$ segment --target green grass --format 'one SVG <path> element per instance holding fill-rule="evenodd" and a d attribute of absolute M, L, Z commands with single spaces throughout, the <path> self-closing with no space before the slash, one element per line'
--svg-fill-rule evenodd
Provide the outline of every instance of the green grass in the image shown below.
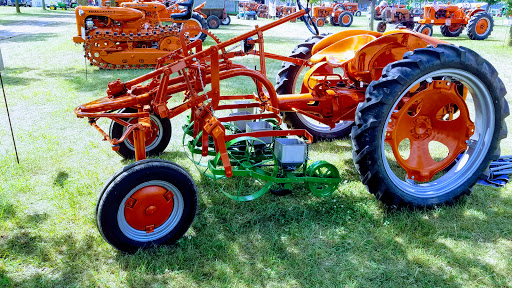
<path fill-rule="evenodd" d="M 249 203 L 237 203 L 220 194 L 215 183 L 200 175 L 184 154 L 180 134 L 184 116 L 173 120 L 173 139 L 162 158 L 178 163 L 191 172 L 199 190 L 199 208 L 196 219 L 186 236 L 174 246 L 156 248 L 130 255 L 119 253 L 102 239 L 94 224 L 94 211 L 98 194 L 107 179 L 126 164 L 83 119 L 76 118 L 72 110 L 80 104 L 104 96 L 107 82 L 116 79 L 129 80 L 150 70 L 106 71 L 90 68 L 86 81 L 82 48 L 71 41 L 76 32 L 72 12 L 22 8 L 23 14 L 15 15 L 14 8 L 0 7 L 0 25 L 22 25 L 27 19 L 50 26 L 52 33 L 42 32 L 34 24 L 30 34 L 0 41 L 6 69 L 2 74 L 10 107 L 21 163 L 16 165 L 5 109 L 0 107 L 0 256 L 0 286 L 42 287 L 83 286 L 96 287 L 145 286 L 197 287 L 252 287 L 256 286 L 315 287 L 512 287 L 512 190 L 510 185 L 502 189 L 476 186 L 471 195 L 452 207 L 443 207 L 428 211 L 395 211 L 387 209 L 364 189 L 353 164 L 349 139 L 312 145 L 311 157 L 315 160 L 325 159 L 335 164 L 342 174 L 343 182 L 331 198 L 315 198 L 302 189 L 287 197 L 265 196 Z M 441 39 L 476 50 L 496 67 L 508 90 L 512 92 L 512 48 L 504 46 L 506 26 L 497 26 L 487 41 L 470 41 L 464 33 L 460 38 Z M 289 23 L 265 34 L 266 51 L 287 55 L 310 34 L 301 23 Z M 264 25 L 268 20 L 244 21 L 231 18 L 233 24 L 213 31 L 222 41 L 251 29 L 252 24 Z M 234 81 L 221 86 L 228 93 L 242 90 L 243 81 Z M 280 62 L 268 61 L 268 76 L 273 81 Z M 502 154 L 512 154 L 512 144 L 510 138 L 502 142 Z M 366 18 L 358 17 L 351 28 L 366 29 Z M 342 29 L 326 25 L 321 32 L 334 32 Z M 257 59 L 248 58 L 243 63 L 251 66 Z M 178 104 L 182 99 L 179 95 L 173 101 Z M 434 36 L 441 37 L 436 27 Z M 511 117 L 506 122 L 512 128 Z"/>

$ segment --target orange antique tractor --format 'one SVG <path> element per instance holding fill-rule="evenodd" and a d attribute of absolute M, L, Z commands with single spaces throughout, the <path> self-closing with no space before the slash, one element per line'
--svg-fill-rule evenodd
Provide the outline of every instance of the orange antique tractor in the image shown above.
<path fill-rule="evenodd" d="M 468 3 L 464 4 L 453 5 L 447 4 L 441 4 L 425 5 L 423 18 L 418 21 L 420 25 L 416 28 L 418 32 L 431 36 L 433 32 L 433 25 L 440 25 L 440 29 L 443 36 L 450 37 L 456 37 L 460 35 L 465 27 L 467 28 L 467 34 L 470 39 L 475 40 L 483 40 L 489 37 L 494 27 L 494 22 L 492 16 L 484 10 L 478 7 L 473 7 Z"/>
<path fill-rule="evenodd" d="M 177 4 L 166 7 L 162 2 L 123 2 L 120 7 L 100 7 L 80 6 L 75 9 L 78 35 L 72 38 L 75 43 L 83 43 L 86 56 L 92 64 L 104 69 L 119 69 L 148 68 L 156 65 L 157 59 L 180 47 L 179 36 L 180 29 L 191 27 L 199 28 L 189 32 L 187 41 L 193 41 L 197 39 L 205 39 L 206 34 L 200 30 L 208 28 L 205 19 L 198 10 L 202 7 L 196 7 L 193 12 L 189 9 L 178 13 Z M 178 5 L 189 7 L 194 2 L 182 2 Z M 172 22 L 172 25 L 163 25 L 164 22 Z"/>
<path fill-rule="evenodd" d="M 399 30 L 383 33 L 361 30 L 347 30 L 326 37 L 320 36 L 309 12 L 298 1 L 299 11 L 222 43 L 210 32 L 205 32 L 217 42 L 209 47 L 202 47 L 202 41 L 181 42 L 181 49 L 161 58 L 156 70 L 132 80 L 109 82 L 106 97 L 78 106 L 75 110 L 76 116 L 84 118 L 125 158 L 135 157 L 136 161 L 115 174 L 102 189 L 96 210 L 96 223 L 106 241 L 121 251 L 134 251 L 139 248 L 175 242 L 187 231 L 196 214 L 197 193 L 193 178 L 185 169 L 172 162 L 156 159 L 145 159 L 147 155 L 157 155 L 164 150 L 170 140 L 170 120 L 185 112 L 190 116 L 184 126 L 184 144 L 192 160 L 206 176 L 220 183 L 219 190 L 232 200 L 247 201 L 255 199 L 270 191 L 282 196 L 294 183 L 301 183 L 316 196 L 326 197 L 336 191 L 341 178 L 337 167 L 323 160 L 311 162 L 309 151 L 312 140 L 343 137 L 351 133 L 354 161 L 363 182 L 375 197 L 390 206 L 430 207 L 454 201 L 468 193 L 491 161 L 499 156 L 499 141 L 507 135 L 504 119 L 509 113 L 505 88 L 493 66 L 472 50 L 450 44 L 410 30 Z M 289 58 L 265 51 L 264 31 L 300 17 L 315 35 L 295 48 Z M 253 94 L 225 95 L 222 82 L 234 78 L 248 79 L 243 83 L 253 83 Z M 266 58 L 284 61 L 275 88 L 266 75 Z M 259 69 L 255 70 L 233 62 L 236 57 L 259 56 Z M 108 133 L 96 121 L 102 117 L 113 120 Z M 180 31 L 180 39 L 184 39 L 186 33 L 198 28 L 188 28 Z M 287 123 L 291 129 L 282 129 L 281 122 Z M 177 101 L 169 102 L 172 97 L 184 97 Z M 227 186 L 236 191 L 224 191 Z"/>
<path fill-rule="evenodd" d="M 332 7 L 320 6 L 315 6 L 317 7 L 313 7 L 312 21 L 315 22 L 316 26 L 321 27 L 326 23 L 331 16 L 333 12 L 333 8 Z"/>
<path fill-rule="evenodd" d="M 415 28 L 415 24 L 414 17 L 410 11 L 410 10 L 404 7 L 402 8 L 392 5 L 394 6 L 389 6 L 385 7 L 378 12 L 380 12 L 379 17 L 382 21 L 377 24 L 377 32 L 384 32 L 388 23 L 396 25 L 398 27 L 404 27 L 411 30 Z M 398 6 L 403 6 L 402 4 Z"/>
<path fill-rule="evenodd" d="M 332 14 L 330 20 L 331 24 L 335 26 L 349 27 L 352 24 L 354 15 L 359 16 L 361 15 L 361 11 L 358 10 L 358 3 L 340 3 L 334 5 Z"/>

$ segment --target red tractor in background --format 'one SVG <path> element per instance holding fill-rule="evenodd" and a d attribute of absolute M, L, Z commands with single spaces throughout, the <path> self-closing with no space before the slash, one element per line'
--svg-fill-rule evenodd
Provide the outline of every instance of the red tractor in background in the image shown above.
<path fill-rule="evenodd" d="M 494 21 L 492 16 L 483 9 L 478 6 L 473 7 L 472 5 L 468 3 L 454 5 L 446 4 L 425 5 L 423 18 L 418 21 L 419 25 L 415 31 L 431 36 L 433 33 L 433 25 L 440 26 L 441 33 L 446 37 L 458 37 L 466 27 L 468 37 L 472 40 L 483 40 L 489 37 L 494 27 Z"/>

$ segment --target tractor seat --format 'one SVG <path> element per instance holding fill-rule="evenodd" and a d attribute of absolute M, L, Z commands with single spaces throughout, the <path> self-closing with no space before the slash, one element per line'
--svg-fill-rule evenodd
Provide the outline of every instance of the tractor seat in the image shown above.
<path fill-rule="evenodd" d="M 190 1 L 186 1 L 179 3 L 178 4 L 178 5 L 183 6 L 187 8 L 185 12 L 171 14 L 171 18 L 174 20 L 187 20 L 191 18 L 193 9 L 192 9 L 194 2 L 194 0 L 188 0 Z"/>
<path fill-rule="evenodd" d="M 353 58 L 356 52 L 363 46 L 372 41 L 376 39 L 376 37 L 371 35 L 365 34 L 357 35 L 345 38 L 331 45 L 330 45 L 313 55 L 310 59 L 311 62 L 316 63 L 326 61 L 330 64 L 333 64 L 334 66 L 338 66 L 337 63 L 342 63 Z"/>

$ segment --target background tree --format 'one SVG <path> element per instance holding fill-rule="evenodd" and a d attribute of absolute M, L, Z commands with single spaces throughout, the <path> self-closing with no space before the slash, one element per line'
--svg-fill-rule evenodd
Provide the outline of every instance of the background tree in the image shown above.
<path fill-rule="evenodd" d="M 509 21 L 508 33 L 506 42 L 508 46 L 512 46 L 512 23 L 509 22 L 512 21 L 512 0 L 507 0 L 507 11 L 505 16 L 506 16 Z"/>
<path fill-rule="evenodd" d="M 369 10 L 370 15 L 369 30 L 373 31 L 374 27 L 375 8 L 375 1 L 377 0 L 371 0 L 370 11 Z"/>
<path fill-rule="evenodd" d="M 42 0 L 42 9 L 45 10 L 46 10 L 45 1 L 46 0 Z"/>
<path fill-rule="evenodd" d="M 21 13 L 19 4 L 19 0 L 15 0 L 16 13 Z"/>
<path fill-rule="evenodd" d="M 487 5 L 488 3 L 486 10 L 488 12 L 490 11 L 491 7 L 491 5 L 493 5 L 502 1 L 503 0 L 487 0 Z"/>

